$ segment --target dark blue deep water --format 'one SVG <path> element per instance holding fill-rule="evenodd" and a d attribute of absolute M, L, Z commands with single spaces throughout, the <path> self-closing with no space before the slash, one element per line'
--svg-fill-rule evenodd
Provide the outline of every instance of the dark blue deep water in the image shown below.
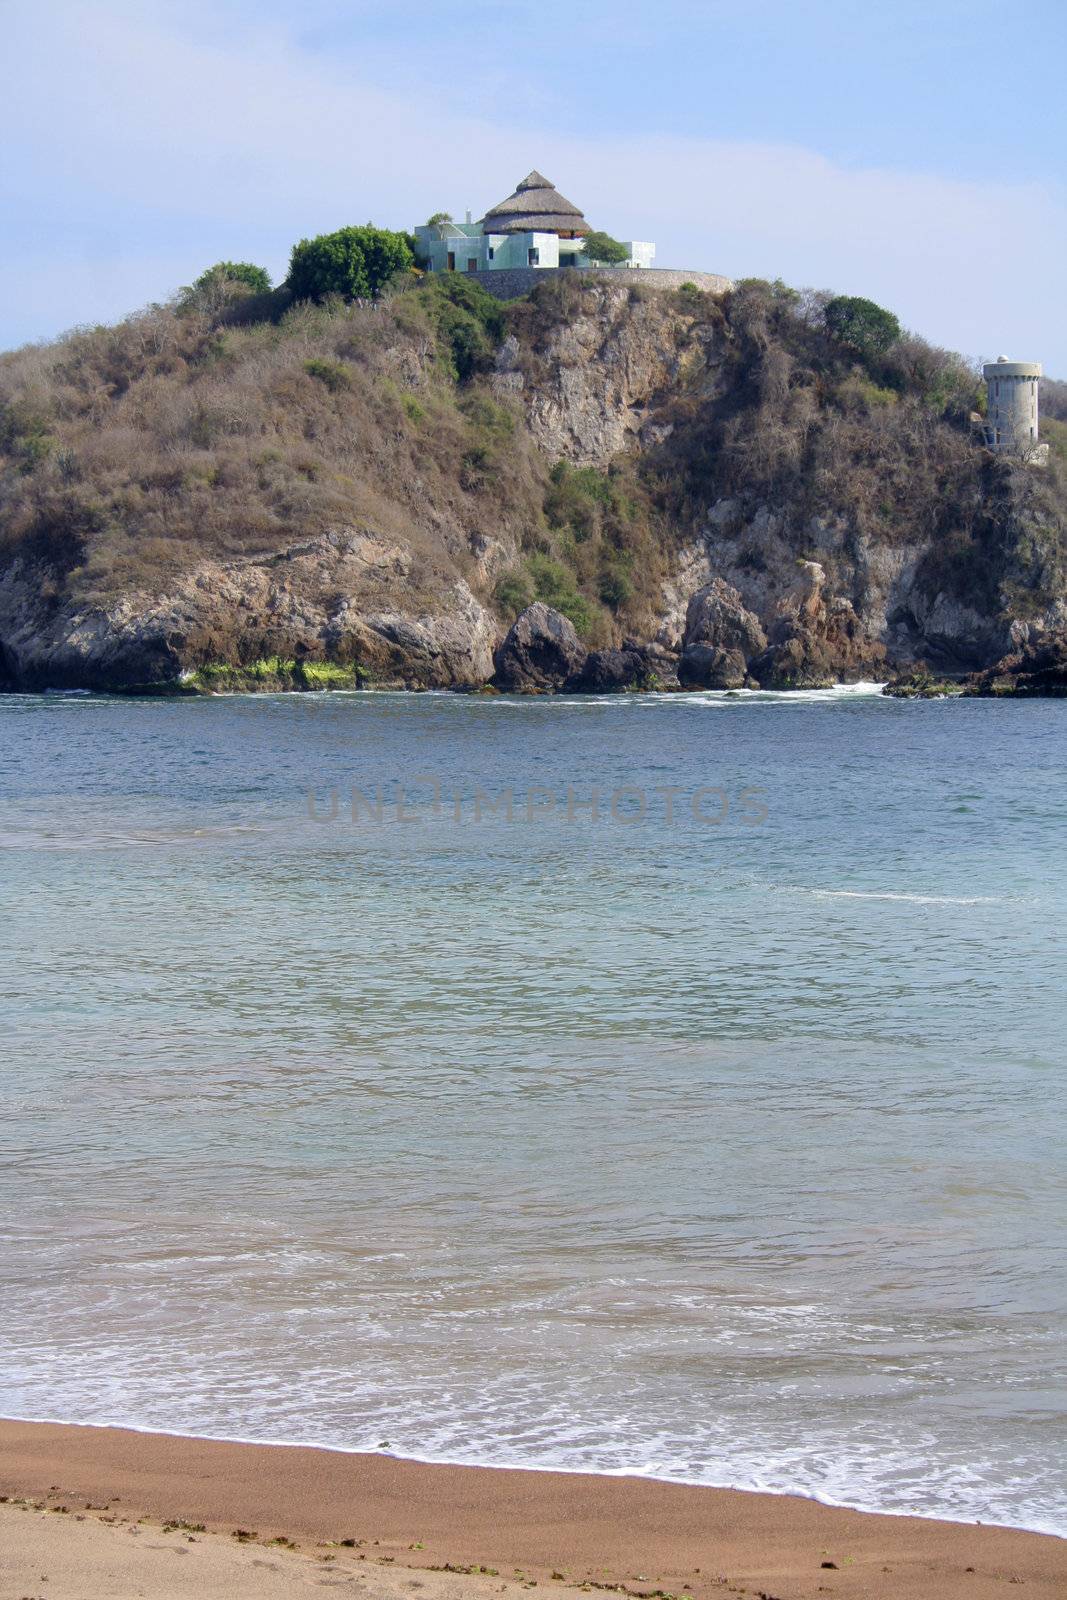
<path fill-rule="evenodd" d="M 891 702 L 862 689 L 821 694 L 517 700 L 380 694 L 133 702 L 80 696 L 0 699 L 4 1063 L 0 1165 L 0 1413 L 393 1451 L 434 1459 L 598 1469 L 801 1492 L 857 1505 L 1067 1530 L 1062 1490 L 1067 1312 L 1065 1110 L 1067 846 L 1067 703 Z"/>

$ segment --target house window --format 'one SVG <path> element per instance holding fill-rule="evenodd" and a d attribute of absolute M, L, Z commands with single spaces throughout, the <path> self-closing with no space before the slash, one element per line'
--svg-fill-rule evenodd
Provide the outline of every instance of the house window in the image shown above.
<path fill-rule="evenodd" d="M 450 250 L 447 254 L 447 270 L 451 272 L 456 270 L 456 266 L 455 253 Z"/>
<path fill-rule="evenodd" d="M 468 258 L 467 263 L 467 269 L 468 273 L 478 271 L 478 265 L 477 258 Z"/>
<path fill-rule="evenodd" d="M 495 254 L 495 249 L 491 245 L 488 249 L 488 259 L 493 261 Z"/>
<path fill-rule="evenodd" d="M 535 267 L 539 265 L 539 247 L 530 247 L 528 251 L 528 266 Z"/>

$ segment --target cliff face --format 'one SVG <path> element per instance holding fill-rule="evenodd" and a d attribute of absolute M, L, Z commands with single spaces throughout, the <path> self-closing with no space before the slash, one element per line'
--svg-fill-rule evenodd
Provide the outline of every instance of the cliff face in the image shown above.
<path fill-rule="evenodd" d="M 769 640 L 768 649 L 746 651 L 762 680 L 799 685 L 874 674 L 921 659 L 958 672 L 986 667 L 1017 646 L 1067 622 L 1067 488 L 1061 461 L 1045 474 L 995 461 L 980 447 L 970 414 L 975 378 L 956 358 L 908 340 L 897 354 L 897 389 L 878 382 L 852 357 L 842 359 L 812 326 L 817 307 L 799 309 L 753 286 L 708 308 L 697 296 L 649 297 L 632 305 L 619 290 L 582 295 L 568 322 L 528 341 L 528 355 L 514 334 L 501 352 L 497 385 L 524 399 L 532 433 L 546 453 L 605 469 L 626 453 L 658 488 L 671 531 L 669 563 L 646 634 L 660 646 L 678 653 L 701 642 L 690 601 L 707 584 L 728 585 L 735 606 L 751 614 Z"/>
<path fill-rule="evenodd" d="M 640 681 L 801 686 L 875 675 L 924 659 L 945 671 L 983 669 L 1067 622 L 1067 495 L 1058 459 L 1044 472 L 1006 467 L 980 449 L 968 420 L 975 378 L 957 361 L 910 340 L 875 364 L 831 345 L 814 303 L 801 303 L 778 286 L 743 285 L 724 297 L 558 280 L 511 307 L 486 309 L 470 286 L 426 286 L 377 309 L 299 307 L 276 324 L 165 311 L 0 360 L 0 674 L 8 687 L 163 685 L 213 663 L 250 664 L 265 657 L 356 664 L 376 684 L 476 688 L 494 675 L 494 654 L 515 616 L 534 600 L 564 614 L 593 656 L 580 681 L 595 688 L 628 671 Z"/>

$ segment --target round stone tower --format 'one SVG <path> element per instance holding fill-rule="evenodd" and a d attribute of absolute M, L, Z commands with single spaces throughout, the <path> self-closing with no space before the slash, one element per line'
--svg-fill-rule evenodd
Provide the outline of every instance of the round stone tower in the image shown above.
<path fill-rule="evenodd" d="M 1005 356 L 1000 356 L 995 363 L 986 364 L 983 369 L 988 393 L 988 405 L 986 429 L 987 442 L 994 451 L 1029 459 L 1039 454 L 1038 435 L 1038 388 L 1043 369 L 1039 363 L 1009 361 Z"/>

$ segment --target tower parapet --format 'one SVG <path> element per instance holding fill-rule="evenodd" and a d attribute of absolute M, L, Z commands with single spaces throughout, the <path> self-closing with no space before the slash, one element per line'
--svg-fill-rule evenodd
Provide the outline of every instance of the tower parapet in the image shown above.
<path fill-rule="evenodd" d="M 985 430 L 987 444 L 994 452 L 1037 464 L 1047 459 L 1048 447 L 1039 442 L 1039 417 L 1038 394 L 1042 368 L 1039 363 L 1010 361 L 1003 355 L 997 361 L 983 366 L 983 375 L 987 384 L 988 406 Z"/>

